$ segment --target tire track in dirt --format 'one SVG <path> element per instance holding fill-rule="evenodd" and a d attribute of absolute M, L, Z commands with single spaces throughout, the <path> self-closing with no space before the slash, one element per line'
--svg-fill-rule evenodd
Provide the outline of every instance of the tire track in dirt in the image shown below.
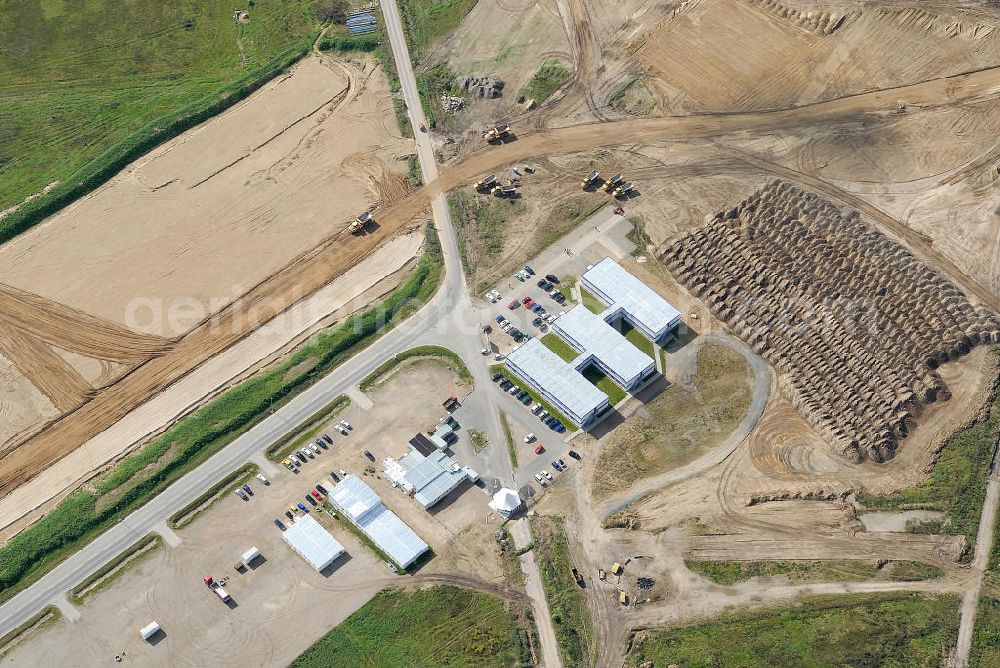
<path fill-rule="evenodd" d="M 163 389 L 297 301 L 307 297 L 371 253 L 375 247 L 413 223 L 435 197 L 505 164 L 515 163 L 537 155 L 566 154 L 589 149 L 643 141 L 691 139 L 835 122 L 872 113 L 892 113 L 902 92 L 911 104 L 933 106 L 975 99 L 994 99 L 1000 92 L 1000 68 L 990 68 L 971 73 L 926 81 L 908 86 L 860 94 L 790 109 L 772 111 L 638 119 L 538 130 L 527 127 L 517 140 L 500 146 L 483 147 L 441 171 L 438 179 L 379 212 L 379 228 L 362 237 L 352 237 L 341 232 L 333 235 L 252 288 L 239 303 L 242 308 L 228 306 L 175 343 L 167 353 L 144 363 L 76 410 L 53 421 L 0 462 L 0 496 L 5 494 Z M 958 271 L 923 240 L 916 238 L 922 252 L 983 301 L 1000 311 L 1000 301 Z M 895 221 L 879 211 L 878 223 L 900 225 Z M 875 208 L 858 198 L 850 196 L 863 210 Z M 850 194 L 837 192 L 832 195 L 843 200 Z M 830 184 L 819 182 L 823 192 Z M 257 313 L 251 320 L 246 312 Z"/>
<path fill-rule="evenodd" d="M 97 359 L 128 363 L 142 361 L 152 355 L 160 355 L 170 348 L 170 340 L 159 336 L 137 333 L 127 328 L 40 296 L 0 283 L 0 326 L 16 329 L 55 346 Z"/>
<path fill-rule="evenodd" d="M 0 352 L 41 392 L 61 411 L 68 411 L 79 405 L 91 391 L 91 386 L 75 369 L 51 348 L 38 339 L 19 329 L 0 326 Z M 0 456 L 4 452 L 0 448 Z"/>

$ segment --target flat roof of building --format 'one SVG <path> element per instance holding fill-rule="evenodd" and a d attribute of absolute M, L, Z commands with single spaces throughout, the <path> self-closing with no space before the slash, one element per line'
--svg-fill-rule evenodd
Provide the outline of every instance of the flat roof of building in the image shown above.
<path fill-rule="evenodd" d="M 347 476 L 331 490 L 330 498 L 374 543 L 398 565 L 405 570 L 430 548 L 416 533 L 397 516 L 385 507 L 376 493 L 364 481 L 352 474 Z"/>
<path fill-rule="evenodd" d="M 578 416 L 586 416 L 607 401 L 608 397 L 591 383 L 569 363 L 565 361 L 542 343 L 540 339 L 531 339 L 517 348 L 507 355 L 506 362 L 534 380 L 549 394 L 570 411 Z"/>
<path fill-rule="evenodd" d="M 610 257 L 606 257 L 585 272 L 581 278 L 598 292 L 598 297 L 609 302 L 607 310 L 600 315 L 606 317 L 610 312 L 620 308 L 627 312 L 632 319 L 654 333 L 659 332 L 670 325 L 680 317 L 680 312 L 657 293 L 622 267 Z"/>
<path fill-rule="evenodd" d="M 414 490 L 414 499 L 425 508 L 431 507 L 459 485 L 468 477 L 463 469 L 456 464 L 449 456 L 438 450 L 425 456 L 414 449 L 398 462 L 407 471 L 401 479 Z"/>
<path fill-rule="evenodd" d="M 553 330 L 579 345 L 584 351 L 572 364 L 578 368 L 585 358 L 592 356 L 596 358 L 614 374 L 623 379 L 630 381 L 640 376 L 653 363 L 653 359 L 640 350 L 598 315 L 592 312 L 585 305 L 578 305 L 553 321 Z"/>
<path fill-rule="evenodd" d="M 343 546 L 309 514 L 297 518 L 281 535 L 284 541 L 318 571 L 322 571 L 345 552 Z M 243 556 L 244 562 L 248 561 L 249 552 Z"/>

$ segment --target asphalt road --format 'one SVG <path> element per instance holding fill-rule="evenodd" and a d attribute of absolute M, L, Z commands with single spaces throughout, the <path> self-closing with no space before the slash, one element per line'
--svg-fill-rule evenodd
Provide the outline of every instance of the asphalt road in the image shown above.
<path fill-rule="evenodd" d="M 432 201 L 432 214 L 443 248 L 445 275 L 442 285 L 431 301 L 415 314 L 278 410 L 143 506 L 125 518 L 0 607 L 0 636 L 12 631 L 52 602 L 65 605 L 65 593 L 158 526 L 229 473 L 252 460 L 260 462 L 264 450 L 282 435 L 355 386 L 386 358 L 416 345 L 430 342 L 447 346 L 462 356 L 479 387 L 491 385 L 487 368 L 480 358 L 478 331 L 479 315 L 467 292 L 457 244 L 446 201 L 443 195 Z M 425 182 L 431 182 L 438 175 L 430 137 L 418 129 L 424 120 L 396 5 L 390 0 L 382 4 L 411 121 L 415 129 L 417 150 Z M 505 447 L 492 447 L 485 450 L 479 464 L 482 473 L 499 477 L 509 483 L 514 479 Z M 489 429 L 499 442 L 502 433 L 496 408 L 492 404 L 489 410 Z"/>

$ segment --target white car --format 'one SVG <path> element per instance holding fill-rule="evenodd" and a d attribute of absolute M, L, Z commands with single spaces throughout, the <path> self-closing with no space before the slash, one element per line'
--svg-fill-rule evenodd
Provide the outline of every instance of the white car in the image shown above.
<path fill-rule="evenodd" d="M 547 484 L 546 479 L 540 474 L 535 474 L 534 477 L 541 486 L 546 486 Z"/>
<path fill-rule="evenodd" d="M 544 319 L 550 324 L 554 322 L 554 321 L 557 317 L 555 314 L 550 314 Z"/>
<path fill-rule="evenodd" d="M 508 393 L 512 395 L 513 395 L 517 394 L 520 390 L 519 386 L 513 385 L 512 387 L 508 389 Z"/>
<path fill-rule="evenodd" d="M 480 350 L 482 356 L 488 356 L 490 352 L 491 351 L 487 348 L 484 348 Z"/>
<path fill-rule="evenodd" d="M 313 443 L 314 444 L 309 444 L 309 449 L 313 451 L 317 455 L 321 453 L 320 449 L 317 445 Z"/>
<path fill-rule="evenodd" d="M 336 426 L 335 424 L 335 429 L 342 434 L 346 436 L 348 432 L 347 431 L 342 425 L 338 424 Z"/>
<path fill-rule="evenodd" d="M 345 470 L 341 469 L 340 468 L 339 473 L 342 478 L 347 476 L 348 474 Z"/>
<path fill-rule="evenodd" d="M 492 303 L 497 303 L 497 298 L 491 293 L 487 293 L 486 298 Z"/>
<path fill-rule="evenodd" d="M 510 322 L 506 322 L 502 327 L 503 331 L 505 332 L 509 332 L 509 331 L 513 326 Z"/>
<path fill-rule="evenodd" d="M 542 405 L 538 403 L 537 403 L 532 407 L 531 411 L 533 414 L 538 415 L 542 409 Z"/>
<path fill-rule="evenodd" d="M 535 441 L 536 437 L 534 433 L 528 433 L 524 438 L 524 443 L 529 444 Z"/>
<path fill-rule="evenodd" d="M 553 478 L 550 473 L 546 470 L 545 469 L 542 473 L 546 479 L 550 480 L 549 481 L 553 480 Z"/>
<path fill-rule="evenodd" d="M 504 355 L 497 352 L 494 356 L 494 360 L 496 361 L 500 361 L 504 359 Z"/>
<path fill-rule="evenodd" d="M 353 426 L 345 419 L 341 420 L 339 424 L 352 431 L 353 427 Z"/>
<path fill-rule="evenodd" d="M 269 485 L 270 483 L 268 479 L 263 475 L 263 474 L 259 473 L 255 475 L 257 476 L 256 477 L 259 481 L 265 485 Z"/>

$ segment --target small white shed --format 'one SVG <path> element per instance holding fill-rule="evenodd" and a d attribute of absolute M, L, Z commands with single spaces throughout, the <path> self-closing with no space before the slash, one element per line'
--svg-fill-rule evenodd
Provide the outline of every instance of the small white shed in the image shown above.
<path fill-rule="evenodd" d="M 161 630 L 160 625 L 156 621 L 152 621 L 147 625 L 143 627 L 138 631 L 142 639 L 147 641 Z"/>
<path fill-rule="evenodd" d="M 262 555 L 261 554 L 257 547 L 252 547 L 242 555 L 242 560 L 243 564 L 249 567 L 250 563 Z"/>

